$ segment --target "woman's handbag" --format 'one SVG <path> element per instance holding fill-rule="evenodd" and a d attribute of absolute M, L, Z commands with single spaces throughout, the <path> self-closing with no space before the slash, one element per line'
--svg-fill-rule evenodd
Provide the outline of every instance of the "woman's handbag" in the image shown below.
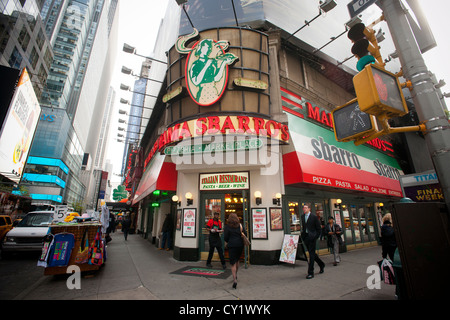
<path fill-rule="evenodd" d="M 243 229 L 241 224 L 240 226 L 241 236 L 244 243 L 244 246 L 249 246 L 251 244 L 249 240 L 245 234 L 243 233 Z"/>

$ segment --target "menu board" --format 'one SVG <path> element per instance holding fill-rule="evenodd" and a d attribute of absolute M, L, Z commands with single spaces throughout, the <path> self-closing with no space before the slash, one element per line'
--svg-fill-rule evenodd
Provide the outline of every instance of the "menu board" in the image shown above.
<path fill-rule="evenodd" d="M 187 208 L 183 210 L 183 214 L 182 233 L 182 237 L 193 237 L 194 239 L 196 232 L 196 224 L 195 226 L 196 218 L 196 208 L 190 209 L 191 208 Z"/>
<path fill-rule="evenodd" d="M 295 264 L 296 258 L 297 249 L 299 240 L 299 235 L 290 235 L 288 234 L 284 236 L 284 240 L 282 246 L 280 257 L 280 262 L 290 263 L 291 264 Z"/>
<path fill-rule="evenodd" d="M 252 238 L 255 239 L 266 239 L 268 238 L 267 217 L 267 209 L 265 208 L 253 208 L 251 212 L 252 212 Z"/>

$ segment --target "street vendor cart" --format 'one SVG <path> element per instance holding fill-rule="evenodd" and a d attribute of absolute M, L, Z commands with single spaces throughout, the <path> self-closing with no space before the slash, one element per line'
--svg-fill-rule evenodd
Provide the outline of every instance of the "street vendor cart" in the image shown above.
<path fill-rule="evenodd" d="M 68 266 L 78 266 L 81 272 L 98 270 L 104 264 L 104 248 L 103 241 L 101 237 L 101 224 L 97 221 L 88 221 L 90 222 L 70 223 L 59 223 L 51 224 L 49 233 L 55 240 L 51 243 L 52 249 L 49 249 L 48 260 L 48 266 L 45 267 L 44 275 L 49 275 L 66 274 Z M 91 258 L 92 254 L 96 250 L 101 250 L 101 259 L 94 262 Z M 67 254 L 64 262 L 56 266 L 52 264 L 52 260 L 59 259 L 63 254 Z M 62 239 L 65 235 L 70 235 L 71 242 L 64 243 L 60 240 L 58 243 L 57 239 Z"/>

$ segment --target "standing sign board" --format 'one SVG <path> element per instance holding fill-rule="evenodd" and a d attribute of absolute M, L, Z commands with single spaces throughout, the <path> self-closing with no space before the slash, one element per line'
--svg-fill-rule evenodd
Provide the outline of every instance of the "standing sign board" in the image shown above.
<path fill-rule="evenodd" d="M 279 261 L 282 262 L 293 264 L 295 264 L 296 258 L 297 249 L 299 240 L 299 235 L 291 235 L 287 234 L 284 236 L 284 240 L 283 242 Z"/>
<path fill-rule="evenodd" d="M 66 205 L 56 205 L 55 208 L 53 219 L 54 222 L 64 222 L 64 219 L 67 217 L 68 213 L 68 206 Z"/>

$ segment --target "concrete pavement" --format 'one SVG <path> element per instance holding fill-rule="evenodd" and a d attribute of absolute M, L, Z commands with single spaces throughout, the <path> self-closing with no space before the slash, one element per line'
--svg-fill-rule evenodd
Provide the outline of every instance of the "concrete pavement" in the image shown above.
<path fill-rule="evenodd" d="M 67 289 L 68 275 L 56 276 L 42 276 L 36 283 L 32 284 L 15 298 L 22 300 L 80 300 L 196 300 L 200 301 L 211 300 L 395 300 L 395 286 L 380 283 L 380 289 L 367 289 L 366 282 L 371 273 L 366 273 L 369 266 L 375 264 L 381 257 L 381 247 L 362 248 L 341 254 L 342 262 L 337 266 L 332 265 L 333 259 L 331 255 L 320 256 L 326 265 L 324 274 L 318 274 L 318 266 L 314 280 L 306 280 L 307 262 L 298 260 L 295 266 L 284 264 L 270 266 L 250 265 L 246 270 L 241 263 L 238 275 L 238 289 L 232 289 L 232 276 L 222 279 L 174 274 L 170 273 L 186 266 L 205 266 L 205 262 L 183 262 L 175 260 L 172 256 L 172 251 L 159 250 L 147 240 L 136 234 L 128 235 L 128 241 L 124 240 L 121 230 L 111 235 L 113 239 L 107 246 L 107 261 L 101 269 L 90 275 L 81 276 L 81 289 Z M 220 262 L 213 262 L 213 267 L 220 269 Z"/>

